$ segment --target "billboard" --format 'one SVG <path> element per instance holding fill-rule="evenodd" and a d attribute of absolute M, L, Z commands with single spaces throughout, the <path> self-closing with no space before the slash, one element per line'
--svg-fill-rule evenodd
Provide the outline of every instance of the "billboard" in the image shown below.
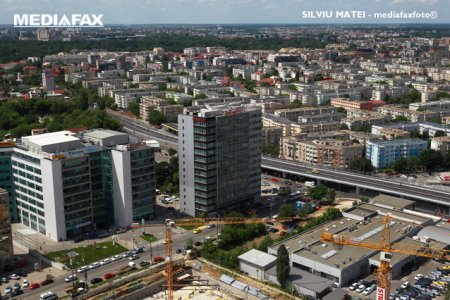
<path fill-rule="evenodd" d="M 386 297 L 386 290 L 383 288 L 377 287 L 377 298 L 375 299 L 380 300 L 387 300 Z"/>

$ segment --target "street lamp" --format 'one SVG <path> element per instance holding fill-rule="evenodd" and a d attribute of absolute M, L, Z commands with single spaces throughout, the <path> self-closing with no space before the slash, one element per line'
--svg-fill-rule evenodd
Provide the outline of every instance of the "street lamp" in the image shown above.
<path fill-rule="evenodd" d="M 74 274 L 73 263 L 73 259 L 79 255 L 78 253 L 74 251 L 70 251 L 67 255 L 69 257 L 71 270 L 72 276 L 72 278 Z M 75 285 L 74 279 L 72 282 L 73 289 Z"/>

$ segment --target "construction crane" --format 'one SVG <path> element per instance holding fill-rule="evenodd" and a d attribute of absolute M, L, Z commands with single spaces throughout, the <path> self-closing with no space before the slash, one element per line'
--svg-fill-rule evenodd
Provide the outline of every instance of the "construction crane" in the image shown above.
<path fill-rule="evenodd" d="M 228 218 L 193 218 L 171 219 L 166 219 L 164 224 L 159 223 L 157 224 L 147 224 L 133 223 L 130 228 L 137 229 L 144 227 L 158 227 L 165 226 L 166 263 L 167 289 L 167 300 L 173 300 L 174 284 L 173 282 L 174 272 L 172 260 L 172 228 L 179 226 L 193 226 L 216 225 L 256 224 L 263 223 L 268 221 L 282 223 L 295 221 L 299 220 L 295 217 L 265 218 L 248 218 L 232 217 Z"/>
<path fill-rule="evenodd" d="M 321 236 L 321 241 L 328 242 L 343 246 L 350 246 L 376 250 L 380 251 L 380 265 L 377 271 L 377 300 L 388 300 L 390 296 L 391 274 L 391 268 L 390 261 L 393 253 L 399 253 L 409 255 L 413 255 L 437 259 L 450 259 L 450 250 L 444 250 L 430 247 L 427 245 L 414 245 L 399 243 L 391 244 L 390 237 L 391 216 L 389 214 L 382 219 L 383 229 L 381 233 L 380 243 L 366 242 L 351 237 L 347 237 L 327 232 L 323 233 Z"/>

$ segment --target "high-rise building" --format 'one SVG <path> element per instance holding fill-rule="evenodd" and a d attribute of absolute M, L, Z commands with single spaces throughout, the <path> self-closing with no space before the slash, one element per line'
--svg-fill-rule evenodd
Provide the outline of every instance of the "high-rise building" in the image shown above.
<path fill-rule="evenodd" d="M 0 189 L 3 189 L 7 191 L 9 195 L 9 210 L 10 208 L 9 216 L 14 223 L 17 219 L 17 213 L 14 192 L 14 185 L 12 179 L 13 178 L 11 164 L 11 157 L 14 150 L 15 143 L 6 141 L 0 143 Z"/>
<path fill-rule="evenodd" d="M 54 91 L 55 89 L 54 75 L 52 70 L 50 69 L 45 69 L 42 74 L 42 81 L 43 87 L 46 92 L 50 91 Z"/>
<path fill-rule="evenodd" d="M 3 270 L 4 267 L 12 262 L 13 250 L 12 238 L 10 217 L 9 214 L 9 198 L 8 191 L 4 190 L 5 189 L 0 189 L 0 270 Z"/>
<path fill-rule="evenodd" d="M 13 182 L 19 222 L 41 233 L 54 240 L 63 240 L 85 234 L 97 229 L 106 228 L 114 224 L 121 226 L 128 226 L 133 222 L 139 222 L 143 219 L 148 220 L 154 216 L 155 189 L 154 170 L 154 150 L 142 143 L 130 144 L 128 134 L 107 130 L 91 130 L 77 135 L 68 131 L 64 131 L 24 137 L 14 150 L 12 157 Z"/>
<path fill-rule="evenodd" d="M 428 142 L 420 139 L 411 139 L 407 138 L 403 139 L 380 141 L 368 141 L 366 144 L 366 158 L 370 160 L 373 166 L 377 168 L 382 168 L 391 166 L 395 161 L 401 158 L 407 158 L 420 155 L 419 154 L 428 148 Z"/>
<path fill-rule="evenodd" d="M 192 113 L 183 114 L 178 116 L 179 139 L 180 201 L 180 211 L 193 216 L 213 215 L 222 215 L 228 211 L 249 206 L 260 197 L 261 155 L 261 111 L 254 107 L 241 105 L 237 106 L 228 105 L 212 107 Z"/>

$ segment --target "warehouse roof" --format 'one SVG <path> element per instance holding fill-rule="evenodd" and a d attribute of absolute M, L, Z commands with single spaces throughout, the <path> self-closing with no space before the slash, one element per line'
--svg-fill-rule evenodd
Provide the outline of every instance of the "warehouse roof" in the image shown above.
<path fill-rule="evenodd" d="M 391 209 L 398 210 L 404 209 L 413 206 L 415 202 L 397 197 L 395 197 L 387 195 L 379 195 L 371 199 L 370 203 L 374 205 Z"/>
<path fill-rule="evenodd" d="M 244 262 L 247 262 L 262 268 L 266 267 L 272 264 L 276 261 L 276 257 L 267 253 L 254 249 L 251 250 L 239 256 L 238 259 Z"/>
<path fill-rule="evenodd" d="M 424 228 L 417 233 L 417 236 L 422 237 L 427 237 L 438 242 L 448 245 L 450 245 L 450 229 L 440 226 L 436 226 L 432 225 L 434 226 L 428 226 Z"/>
<path fill-rule="evenodd" d="M 297 285 L 320 294 L 327 290 L 332 286 L 333 282 L 328 279 L 321 277 L 300 269 L 295 267 L 291 267 L 289 276 L 288 281 L 293 283 L 293 285 Z M 274 266 L 265 272 L 269 274 L 276 277 L 277 272 L 276 271 L 276 266 Z"/>

